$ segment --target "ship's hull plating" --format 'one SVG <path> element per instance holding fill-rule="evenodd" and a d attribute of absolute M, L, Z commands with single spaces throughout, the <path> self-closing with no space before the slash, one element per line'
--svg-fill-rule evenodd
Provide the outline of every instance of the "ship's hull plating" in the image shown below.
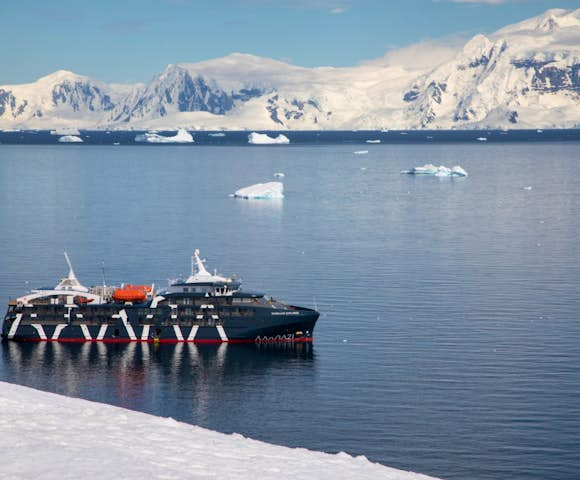
<path fill-rule="evenodd" d="M 2 337 L 7 340 L 37 342 L 45 341 L 68 342 L 148 342 L 171 343 L 184 342 L 203 343 L 306 342 L 312 342 L 312 332 L 319 314 L 314 310 L 300 308 L 288 311 L 280 311 L 264 310 L 253 316 L 231 317 L 224 320 L 216 319 L 204 319 L 200 322 L 176 319 L 165 319 L 155 322 L 143 322 L 133 318 L 130 309 L 117 311 L 105 321 L 98 322 L 79 318 L 72 321 L 48 321 L 37 317 L 31 312 L 13 313 L 6 316 L 3 326 Z"/>

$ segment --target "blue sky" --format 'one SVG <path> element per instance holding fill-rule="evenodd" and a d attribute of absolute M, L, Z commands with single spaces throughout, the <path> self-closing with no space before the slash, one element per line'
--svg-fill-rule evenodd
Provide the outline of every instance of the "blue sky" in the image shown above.
<path fill-rule="evenodd" d="M 477 33 L 490 33 L 506 25 L 537 15 L 550 8 L 580 8 L 580 0 L 562 0 L 557 3 L 541 0 L 198 0 L 101 0 L 92 2 L 77 0 L 3 0 L 0 9 L 2 20 L 2 59 L 0 63 L 0 85 L 29 82 L 59 69 L 65 69 L 108 82 L 145 82 L 171 63 L 201 61 L 239 52 L 269 57 L 303 66 L 349 66 L 384 55 L 388 50 L 421 41 L 445 38 L 467 38 Z"/>

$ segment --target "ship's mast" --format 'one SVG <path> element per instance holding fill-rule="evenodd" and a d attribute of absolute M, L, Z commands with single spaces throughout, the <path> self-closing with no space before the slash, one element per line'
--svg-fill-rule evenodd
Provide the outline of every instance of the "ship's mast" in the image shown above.
<path fill-rule="evenodd" d="M 197 269 L 197 274 L 201 276 L 210 276 L 210 274 L 206 269 L 204 265 L 203 261 L 199 256 L 200 252 L 197 248 L 194 252 L 194 259 L 196 263 Z M 193 274 L 193 270 L 192 271 L 192 276 Z M 193 264 L 192 267 L 193 268 Z"/>

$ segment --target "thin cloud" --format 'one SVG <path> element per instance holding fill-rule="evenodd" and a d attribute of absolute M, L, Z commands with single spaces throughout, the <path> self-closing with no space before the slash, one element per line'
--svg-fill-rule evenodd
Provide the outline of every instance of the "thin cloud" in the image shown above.
<path fill-rule="evenodd" d="M 458 35 L 436 40 L 425 40 L 402 47 L 391 47 L 381 59 L 368 62 L 363 62 L 367 64 L 380 63 L 387 66 L 398 66 L 410 70 L 423 70 L 435 67 L 454 58 L 461 50 L 466 40 L 463 35 Z"/>

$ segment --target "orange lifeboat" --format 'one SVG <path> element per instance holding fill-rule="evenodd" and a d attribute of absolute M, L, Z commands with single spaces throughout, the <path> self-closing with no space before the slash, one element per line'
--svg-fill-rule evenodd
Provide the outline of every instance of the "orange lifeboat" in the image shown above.
<path fill-rule="evenodd" d="M 150 294 L 152 290 L 150 286 L 138 285 L 127 284 L 122 287 L 117 289 L 113 293 L 112 298 L 118 302 L 142 302 L 146 300 L 148 294 Z"/>

